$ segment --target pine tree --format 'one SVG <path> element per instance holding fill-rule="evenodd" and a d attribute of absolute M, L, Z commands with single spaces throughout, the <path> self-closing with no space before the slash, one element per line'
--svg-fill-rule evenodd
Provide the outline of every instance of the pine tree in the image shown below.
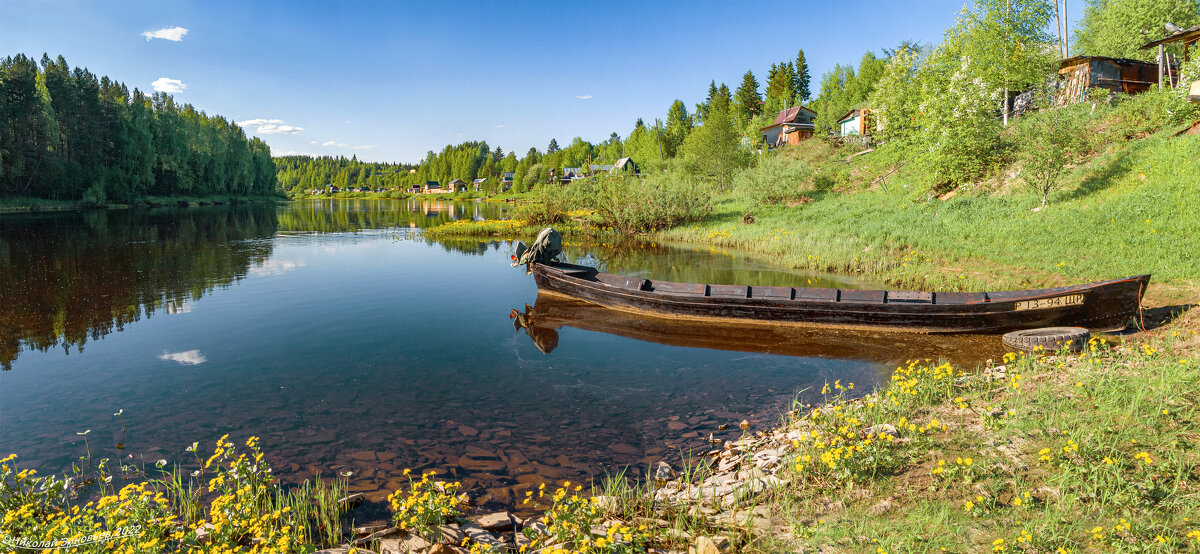
<path fill-rule="evenodd" d="M 801 102 L 807 102 L 811 97 L 811 89 L 810 91 L 811 79 L 810 72 L 807 64 L 803 49 L 799 49 L 794 67 L 795 78 L 793 89 Z"/>
<path fill-rule="evenodd" d="M 762 98 L 758 91 L 759 84 L 752 71 L 748 70 L 744 75 L 742 84 L 739 86 L 734 96 L 734 104 L 737 116 L 740 121 L 746 121 L 761 113 L 762 109 L 761 103 Z"/>
<path fill-rule="evenodd" d="M 546 151 L 547 155 L 553 154 L 559 151 L 559 146 L 556 139 L 551 138 L 550 142 Z"/>

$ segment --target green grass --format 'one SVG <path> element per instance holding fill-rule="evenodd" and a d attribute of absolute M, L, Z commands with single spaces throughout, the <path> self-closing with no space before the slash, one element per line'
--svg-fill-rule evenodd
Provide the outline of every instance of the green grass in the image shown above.
<path fill-rule="evenodd" d="M 658 238 L 740 248 L 766 256 L 796 268 L 864 274 L 902 286 L 966 290 L 1052 284 L 1153 273 L 1156 283 L 1167 282 L 1191 288 L 1200 277 L 1200 257 L 1195 255 L 1195 237 L 1200 235 L 1200 214 L 1194 208 L 1200 201 L 1200 136 L 1172 138 L 1161 135 L 1123 143 L 1073 169 L 1045 211 L 1033 212 L 1039 203 L 1035 195 L 1019 190 L 998 194 L 961 194 L 947 201 L 915 201 L 898 177 L 892 177 L 889 192 L 879 187 L 854 192 L 812 191 L 812 202 L 795 206 L 752 206 L 733 196 L 722 197 L 710 219 L 657 233 Z M 746 211 L 756 216 L 754 224 L 742 224 Z M 865 164 L 871 153 L 850 162 Z"/>

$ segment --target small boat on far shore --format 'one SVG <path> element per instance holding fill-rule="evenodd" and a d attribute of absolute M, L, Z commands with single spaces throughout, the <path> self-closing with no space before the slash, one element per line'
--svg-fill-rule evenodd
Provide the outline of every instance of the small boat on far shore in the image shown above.
<path fill-rule="evenodd" d="M 592 267 L 558 262 L 530 264 L 539 291 L 568 296 L 617 310 L 650 313 L 665 317 L 713 319 L 755 324 L 799 324 L 854 328 L 869 327 L 928 333 L 994 333 L 1053 326 L 1078 326 L 1094 331 L 1122 330 L 1139 314 L 1141 300 L 1151 275 L 1145 275 L 1056 288 L 994 292 L 930 292 L 678 283 L 603 273 Z"/>

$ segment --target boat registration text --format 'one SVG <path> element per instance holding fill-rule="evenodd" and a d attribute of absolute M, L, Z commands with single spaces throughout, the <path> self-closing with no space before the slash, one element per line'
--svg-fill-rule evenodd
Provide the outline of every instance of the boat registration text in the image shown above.
<path fill-rule="evenodd" d="M 1084 304 L 1084 295 L 1080 294 L 1062 296 L 1023 301 L 1019 301 L 1015 303 L 1015 310 L 1018 311 L 1038 309 L 1044 309 Z"/>

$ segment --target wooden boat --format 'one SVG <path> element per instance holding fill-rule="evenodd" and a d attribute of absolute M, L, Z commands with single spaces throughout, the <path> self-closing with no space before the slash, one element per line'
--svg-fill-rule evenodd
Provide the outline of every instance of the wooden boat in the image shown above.
<path fill-rule="evenodd" d="M 557 262 L 531 264 L 538 290 L 573 297 L 617 310 L 652 313 L 679 318 L 712 318 L 749 323 L 788 323 L 845 327 L 884 327 L 927 333 L 993 333 L 1052 326 L 1077 326 L 1100 332 L 1122 329 L 1139 313 L 1141 299 L 1151 275 L 1062 287 L 1019 291 L 969 293 L 959 292 L 928 292 L 678 283 L 603 273 L 592 267 Z"/>
<path fill-rule="evenodd" d="M 510 315 L 515 328 L 524 330 L 538 349 L 547 354 L 559 347 L 560 330 L 566 327 L 670 346 L 802 357 L 868 361 L 893 366 L 914 358 L 944 359 L 958 365 L 973 367 L 991 359 L 997 359 L 1008 349 L 996 335 L 936 335 L 906 332 L 883 328 L 849 330 L 814 326 L 790 325 L 731 325 L 719 320 L 681 318 L 609 309 L 600 305 L 556 294 L 540 292 L 532 306 L 526 305 L 523 311 L 514 309 Z"/>

